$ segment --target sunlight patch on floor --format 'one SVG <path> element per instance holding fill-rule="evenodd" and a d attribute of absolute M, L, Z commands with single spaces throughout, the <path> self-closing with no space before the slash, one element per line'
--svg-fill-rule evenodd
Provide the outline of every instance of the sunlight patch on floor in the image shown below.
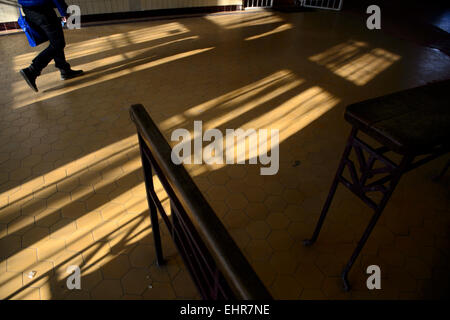
<path fill-rule="evenodd" d="M 13 109 L 21 108 L 29 104 L 34 103 L 72 92 L 76 90 L 119 78 L 133 73 L 145 70 L 203 53 L 214 49 L 214 47 L 209 47 L 180 53 L 148 62 L 148 60 L 155 56 L 145 56 L 137 58 L 150 49 L 141 49 L 127 55 L 121 54 L 96 61 L 83 65 L 77 66 L 79 68 L 91 71 L 79 79 L 70 80 L 65 84 L 53 88 L 39 95 L 30 95 L 30 90 L 26 83 L 22 80 L 12 84 L 14 100 Z M 106 70 L 92 71 L 94 68 L 114 63 L 125 62 L 114 67 L 106 68 Z M 136 58 L 128 61 L 130 56 Z M 46 81 L 54 81 L 48 77 Z M 57 76 L 54 73 L 53 79 Z M 42 81 L 38 86 L 42 86 Z"/>
<path fill-rule="evenodd" d="M 219 128 L 240 117 L 250 114 L 263 105 L 297 88 L 305 82 L 298 78 L 288 70 L 281 70 L 256 82 L 189 109 L 162 122 L 160 128 L 167 131 L 182 126 L 191 128 L 193 121 L 201 119 L 210 112 L 215 112 L 215 117 L 203 123 L 203 130 Z M 270 111 L 258 116 L 240 127 L 245 130 L 252 129 L 257 130 L 262 129 L 279 129 L 280 143 L 297 133 L 317 119 L 339 103 L 340 99 L 319 87 L 315 86 L 307 89 L 277 106 L 273 106 Z M 231 150 L 224 145 L 223 155 L 229 153 L 235 155 L 235 160 L 244 158 L 247 162 L 250 158 L 264 154 L 271 147 L 263 148 L 258 144 L 249 144 L 249 136 L 244 139 L 238 140 Z M 207 165 L 199 167 L 188 165 L 189 171 L 194 176 L 219 169 L 226 166 L 225 162 L 221 164 Z M 188 144 L 201 137 L 191 129 L 189 139 L 182 142 Z"/>
<path fill-rule="evenodd" d="M 246 27 L 277 23 L 285 21 L 284 19 L 272 12 L 257 12 L 259 13 L 244 14 L 226 15 L 218 16 L 220 15 L 215 15 L 204 17 L 211 22 L 223 28 L 228 29 L 236 29 Z"/>
<path fill-rule="evenodd" d="M 335 74 L 361 87 L 366 84 L 388 68 L 401 58 L 400 56 L 381 48 L 370 49 L 368 43 L 357 41 L 348 41 L 345 43 L 337 45 L 329 49 L 324 52 L 310 57 L 309 60 L 326 67 Z"/>
<path fill-rule="evenodd" d="M 100 53 L 104 53 L 105 51 L 123 48 L 130 45 L 134 45 L 156 40 L 163 39 L 169 37 L 178 36 L 189 32 L 189 30 L 183 25 L 177 22 L 173 22 L 165 24 L 154 26 L 106 36 L 66 45 L 65 52 L 68 60 L 74 59 Z M 28 53 L 19 55 L 13 58 L 14 71 L 18 71 L 23 68 L 28 66 L 29 62 L 36 56 L 38 49 L 36 52 Z M 39 47 L 39 51 L 43 48 Z"/>
<path fill-rule="evenodd" d="M 103 267 L 113 262 L 116 257 L 136 243 L 147 242 L 152 243 L 151 236 L 152 229 L 147 211 L 148 207 L 144 183 L 133 179 L 126 183 L 127 187 L 123 188 L 114 185 L 121 179 L 141 170 L 141 163 L 136 134 L 110 145 L 44 175 L 45 184 L 38 189 L 30 190 L 31 199 L 22 203 L 22 200 L 29 195 L 25 194 L 0 212 L 1 219 L 12 210 L 21 210 L 23 217 L 35 218 L 29 221 L 15 219 L 7 225 L 11 234 L 30 228 L 39 232 L 31 235 L 26 234 L 20 250 L 1 263 L 0 278 L 0 297 L 16 299 L 34 298 L 49 299 L 56 285 L 63 289 L 67 276 L 67 267 L 74 264 L 80 266 L 84 279 L 91 277 Z M 154 175 L 153 180 L 156 194 L 170 217 L 170 203 L 158 178 Z M 45 219 L 59 221 L 48 227 L 49 233 L 43 233 L 45 227 L 33 224 Z M 74 189 L 69 193 L 62 191 Z M 40 205 L 44 201 L 45 209 Z"/>
<path fill-rule="evenodd" d="M 275 34 L 292 29 L 293 27 L 293 25 L 289 23 L 287 23 L 277 27 L 270 31 L 257 35 L 245 38 L 245 41 L 249 41 L 258 39 L 269 36 Z"/>
<path fill-rule="evenodd" d="M 192 121 L 206 113 L 216 111 L 217 107 L 224 111 L 231 110 L 224 115 L 216 115 L 216 117 L 205 125 L 206 128 L 213 128 L 223 124 L 228 121 L 256 107 L 260 104 L 282 93 L 287 89 L 298 86 L 303 81 L 295 77 L 293 73 L 288 70 L 280 70 L 255 82 L 190 108 L 183 112 L 172 116 L 163 121 L 159 125 L 160 129 L 164 131 L 170 130 L 183 124 L 187 125 L 186 121 Z M 260 94 L 265 91 L 272 90 L 281 84 L 284 85 L 284 89 L 279 89 L 275 92 L 271 91 L 268 96 L 261 97 Z"/>

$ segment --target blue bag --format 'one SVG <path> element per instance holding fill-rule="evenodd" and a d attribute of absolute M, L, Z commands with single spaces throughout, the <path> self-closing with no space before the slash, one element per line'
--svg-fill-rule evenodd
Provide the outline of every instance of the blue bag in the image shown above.
<path fill-rule="evenodd" d="M 25 19 L 27 18 L 23 16 L 21 11 L 19 7 L 19 15 L 18 23 L 19 25 L 25 33 L 27 37 L 29 43 L 31 47 L 35 47 L 40 44 L 47 41 L 48 40 L 46 35 L 33 28 L 31 24 Z"/>

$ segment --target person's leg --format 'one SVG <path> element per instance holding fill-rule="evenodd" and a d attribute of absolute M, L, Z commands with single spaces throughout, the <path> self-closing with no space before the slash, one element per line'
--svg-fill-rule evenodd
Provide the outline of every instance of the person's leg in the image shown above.
<path fill-rule="evenodd" d="M 22 7 L 28 22 L 33 28 L 38 29 L 43 33 L 45 33 L 50 42 L 48 47 L 41 52 L 34 58 L 30 67 L 37 76 L 41 74 L 42 70 L 47 66 L 54 57 L 57 50 L 57 48 L 61 46 L 61 42 L 55 41 L 57 32 L 55 26 L 55 22 L 57 19 L 56 15 L 54 11 L 51 7 L 39 6 L 33 7 Z"/>
<path fill-rule="evenodd" d="M 41 32 L 45 33 L 50 43 L 49 46 L 36 56 L 33 60 L 29 68 L 21 70 L 22 75 L 30 86 L 36 91 L 38 91 L 35 82 L 36 78 L 40 75 L 43 69 L 49 64 L 52 59 L 55 61 L 55 67 L 60 69 L 61 77 L 63 80 L 75 77 L 83 73 L 82 71 L 75 71 L 70 68 L 70 64 L 66 60 L 64 50 L 66 44 L 65 43 L 64 35 L 61 23 L 53 8 L 49 6 L 40 6 L 38 7 L 34 7 L 22 8 L 28 21 L 35 28 L 39 28 Z"/>
<path fill-rule="evenodd" d="M 32 65 L 36 70 L 40 71 L 47 66 L 53 58 L 55 61 L 55 66 L 59 69 L 70 69 L 70 65 L 67 63 L 64 52 L 65 44 L 64 35 L 61 24 L 53 8 L 49 7 L 42 7 L 40 8 L 24 9 L 27 19 L 42 30 L 42 32 L 46 34 L 50 42 L 49 46 L 33 59 Z"/>
<path fill-rule="evenodd" d="M 50 43 L 49 49 L 52 56 L 55 62 L 55 67 L 60 70 L 62 80 L 70 79 L 77 76 L 82 74 L 84 72 L 80 70 L 72 70 L 69 63 L 66 60 L 64 50 L 66 44 L 65 42 L 64 35 L 60 20 L 56 15 L 55 11 L 52 8 L 46 15 L 48 23 L 42 25 L 41 27 L 47 35 L 49 39 Z M 39 56 L 35 58 L 37 64 L 39 61 Z M 46 63 L 44 52 L 43 62 Z"/>
<path fill-rule="evenodd" d="M 35 91 L 38 91 L 36 84 L 36 78 L 40 75 L 43 68 L 48 65 L 52 58 L 52 49 L 51 45 L 41 52 L 33 61 L 31 65 L 27 68 L 20 70 L 20 73 L 29 86 Z M 22 7 L 23 11 L 25 15 L 27 21 L 33 29 L 41 30 L 40 26 L 43 22 L 44 18 L 38 7 Z"/>
<path fill-rule="evenodd" d="M 53 58 L 54 54 L 54 49 L 53 47 L 50 43 L 49 46 L 41 52 L 33 59 L 30 68 L 34 71 L 37 76 L 39 76 L 44 68 L 48 65 Z"/>

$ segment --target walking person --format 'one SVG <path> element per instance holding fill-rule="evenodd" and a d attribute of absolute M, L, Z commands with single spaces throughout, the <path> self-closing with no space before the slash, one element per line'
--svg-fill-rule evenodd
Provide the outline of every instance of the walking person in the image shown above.
<path fill-rule="evenodd" d="M 67 21 L 68 16 L 67 11 L 67 5 L 64 0 L 17 0 L 21 6 L 28 22 L 32 24 L 34 28 L 39 28 L 40 32 L 46 35 L 49 41 L 49 46 L 36 56 L 29 67 L 21 70 L 20 73 L 31 88 L 37 92 L 36 79 L 41 73 L 44 68 L 49 64 L 51 60 L 54 60 L 56 68 L 60 70 L 62 80 L 70 79 L 83 74 L 83 70 L 72 70 L 70 65 L 66 60 L 64 51 L 65 45 L 65 41 L 61 21 L 57 16 L 54 8 L 57 8 L 63 19 L 63 21 Z"/>

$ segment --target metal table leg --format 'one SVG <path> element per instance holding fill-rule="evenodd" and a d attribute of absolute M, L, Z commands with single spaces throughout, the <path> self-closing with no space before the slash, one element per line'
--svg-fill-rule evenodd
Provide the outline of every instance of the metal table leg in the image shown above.
<path fill-rule="evenodd" d="M 352 149 L 353 140 L 357 133 L 357 129 L 353 128 L 347 142 L 347 144 L 342 157 L 337 171 L 331 187 L 319 219 L 313 234 L 310 239 L 306 239 L 302 242 L 305 246 L 309 246 L 313 244 L 317 239 L 333 199 L 339 183 L 340 182 L 340 178 L 345 168 L 346 161 Z"/>
<path fill-rule="evenodd" d="M 382 154 L 389 150 L 383 147 L 376 149 L 372 148 L 357 138 L 357 130 L 353 128 L 349 138 L 343 155 L 326 201 L 313 234 L 311 238 L 303 241 L 304 245 L 308 246 L 314 243 L 317 239 L 339 183 L 340 182 L 348 188 L 374 210 L 374 214 L 371 219 L 342 273 L 342 278 L 345 290 L 348 291 L 350 287 L 348 280 L 348 274 L 359 255 L 383 211 L 402 175 L 409 170 L 414 159 L 414 156 L 404 155 L 399 165 L 396 164 Z M 381 192 L 383 196 L 378 203 L 366 195 L 370 192 Z M 355 150 L 359 165 L 359 176 L 355 164 L 349 157 L 352 150 Z M 342 175 L 346 167 L 350 170 L 351 182 Z M 380 161 L 385 165 L 384 167 L 373 169 L 375 161 Z M 385 176 L 368 183 L 369 179 L 373 178 L 379 174 L 388 174 Z M 369 155 L 367 160 L 364 152 Z"/>

